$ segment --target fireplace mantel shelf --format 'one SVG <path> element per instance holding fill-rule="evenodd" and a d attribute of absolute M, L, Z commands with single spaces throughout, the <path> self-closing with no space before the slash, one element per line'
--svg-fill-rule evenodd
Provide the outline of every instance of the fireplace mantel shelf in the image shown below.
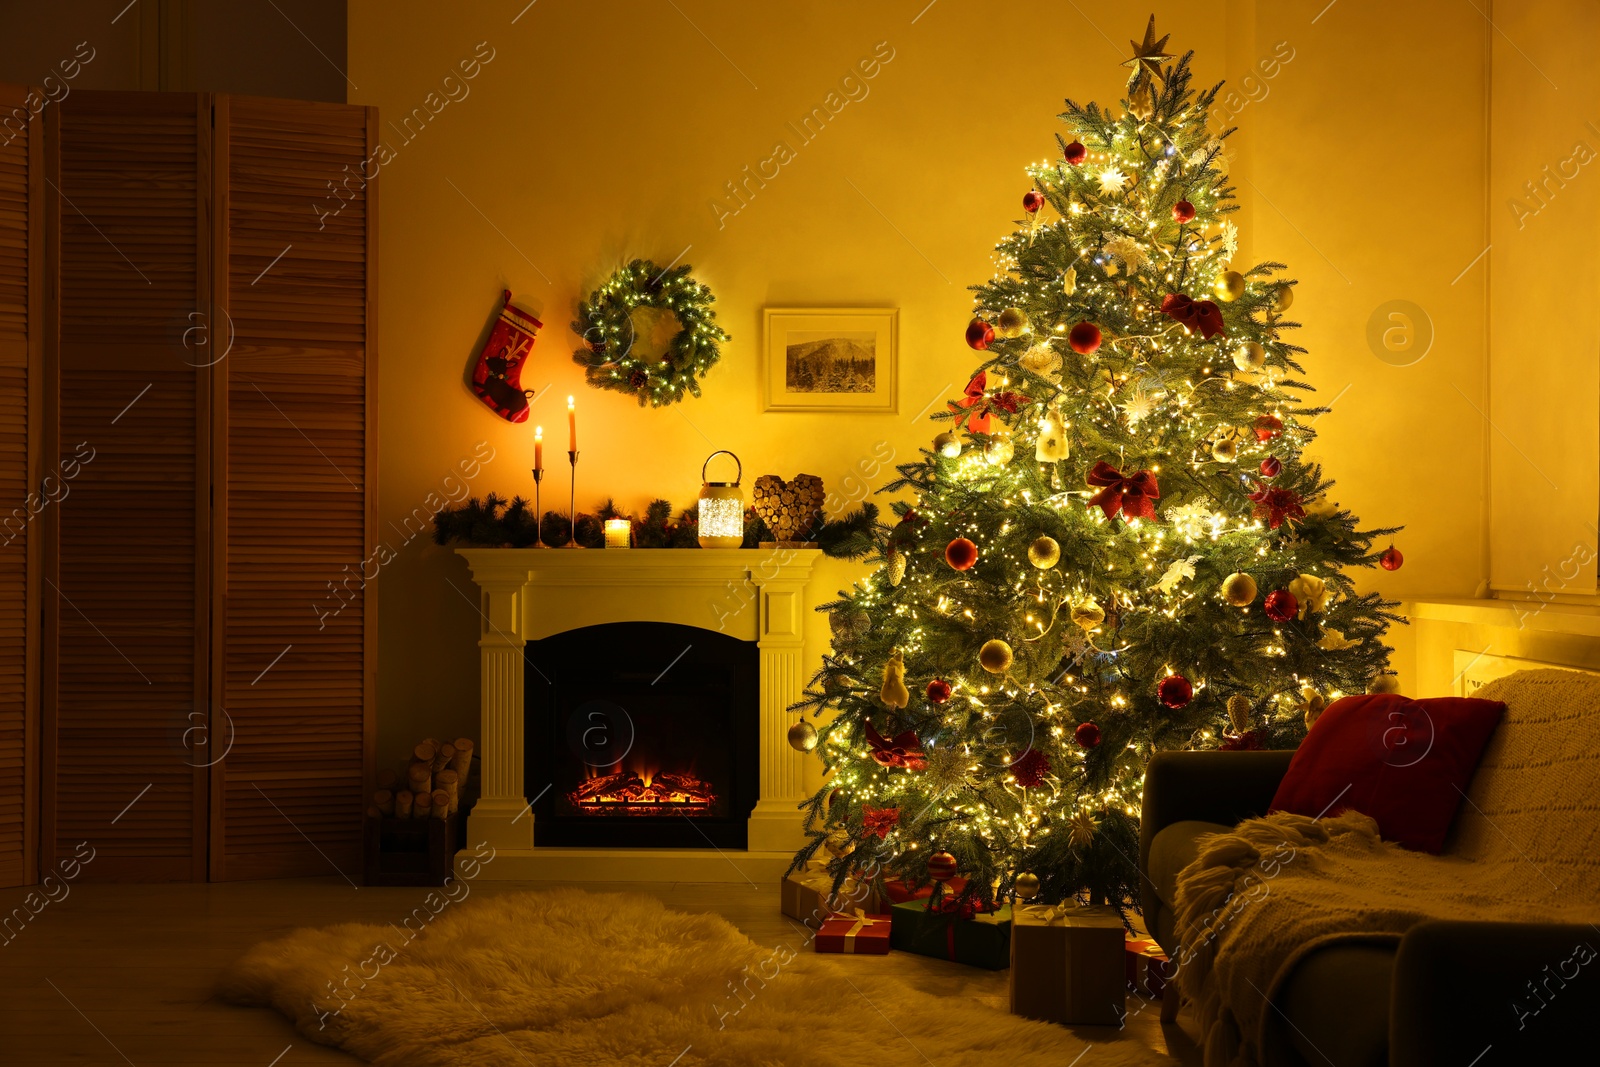
<path fill-rule="evenodd" d="M 618 880 L 646 878 L 721 881 L 768 879 L 785 866 L 803 841 L 798 807 L 804 798 L 803 755 L 788 746 L 789 706 L 799 699 L 813 663 L 804 635 L 812 567 L 821 554 L 817 549 L 664 549 L 654 550 L 458 548 L 482 593 L 480 634 L 482 795 L 468 818 L 471 842 L 486 841 L 496 849 L 496 863 L 482 868 L 483 876 L 505 878 Z M 629 621 L 669 622 L 703 628 L 757 643 L 760 651 L 760 793 L 748 823 L 748 851 L 535 848 L 530 799 L 544 784 L 524 782 L 524 644 L 575 628 Z"/>

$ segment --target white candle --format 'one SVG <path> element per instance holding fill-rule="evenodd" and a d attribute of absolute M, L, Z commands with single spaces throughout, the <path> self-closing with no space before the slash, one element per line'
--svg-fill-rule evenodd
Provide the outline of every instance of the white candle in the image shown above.
<path fill-rule="evenodd" d="M 542 426 L 536 426 L 535 435 L 535 457 L 534 468 L 542 471 L 544 467 L 542 457 Z"/>
<path fill-rule="evenodd" d="M 569 451 L 575 453 L 577 449 L 575 422 L 575 398 L 569 394 L 567 408 L 569 427 Z"/>
<path fill-rule="evenodd" d="M 631 548 L 631 522 L 626 519 L 619 518 L 606 520 L 604 524 L 605 548 Z"/>

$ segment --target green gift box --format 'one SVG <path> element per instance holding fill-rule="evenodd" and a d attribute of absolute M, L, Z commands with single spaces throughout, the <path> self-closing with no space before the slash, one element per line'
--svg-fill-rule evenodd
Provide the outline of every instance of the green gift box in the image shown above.
<path fill-rule="evenodd" d="M 1007 905 L 994 912 L 980 913 L 964 919 L 959 913 L 928 911 L 928 901 L 920 899 L 894 904 L 890 911 L 891 919 L 890 943 L 894 949 L 957 962 L 992 970 L 1001 970 L 1010 966 L 1011 907 Z"/>

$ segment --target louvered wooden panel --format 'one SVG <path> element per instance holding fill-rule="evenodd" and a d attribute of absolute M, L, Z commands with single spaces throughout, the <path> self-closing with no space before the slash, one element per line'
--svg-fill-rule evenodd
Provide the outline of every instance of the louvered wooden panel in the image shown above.
<path fill-rule="evenodd" d="M 225 382 L 226 409 L 217 411 L 218 434 L 225 443 L 225 503 L 215 549 L 221 582 L 214 670 L 234 731 L 234 745 L 213 783 L 212 877 L 228 879 L 337 873 L 358 879 L 365 783 L 370 773 L 375 622 L 372 587 L 358 578 L 372 541 L 375 508 L 370 320 L 371 192 L 352 185 L 342 203 L 330 200 L 329 185 L 360 171 L 369 153 L 369 111 L 354 107 L 230 97 L 219 102 L 218 119 L 219 210 L 227 220 L 216 253 L 218 276 L 228 279 L 224 304 L 235 333 L 233 350 L 217 370 Z"/>
<path fill-rule="evenodd" d="M 32 521 L 27 497 L 36 480 L 40 358 L 42 337 L 42 123 L 8 128 L 0 148 L 0 887 L 35 881 L 37 729 L 36 684 L 39 529 Z M 0 111 L 23 107 L 26 91 L 20 87 L 0 86 Z"/>
<path fill-rule="evenodd" d="M 60 856 L 87 840 L 98 854 L 82 877 L 186 880 L 205 877 L 207 774 L 191 728 L 203 724 L 208 690 L 208 614 L 209 372 L 198 368 L 183 335 L 209 301 L 209 99 L 186 94 L 76 93 L 57 106 L 60 315 L 59 451 L 93 450 L 65 501 L 55 507 L 54 576 L 46 600 L 55 656 L 51 839 Z"/>

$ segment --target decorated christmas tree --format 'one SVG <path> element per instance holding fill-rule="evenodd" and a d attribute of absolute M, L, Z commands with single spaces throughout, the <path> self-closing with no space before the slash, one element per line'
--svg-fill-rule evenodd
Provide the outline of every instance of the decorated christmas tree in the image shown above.
<path fill-rule="evenodd" d="M 796 865 L 826 849 L 838 880 L 861 868 L 921 884 L 962 874 L 967 897 L 1082 898 L 1127 903 L 1137 898 L 1138 817 L 1145 763 L 1158 749 L 1293 748 L 1328 700 L 1394 684 L 1383 639 L 1395 603 L 1355 590 L 1348 568 L 1400 565 L 1399 552 L 1374 546 L 1395 530 L 1365 530 L 1329 496 L 1334 483 L 1303 456 L 1322 408 L 1307 403 L 1289 313 L 1295 286 L 1280 263 L 1241 264 L 1222 147 L 1230 131 L 1208 128 L 1207 112 L 1220 88 L 1192 90 L 1189 54 L 1172 63 L 1152 22 L 1134 57 L 1120 110 L 1067 102 L 1054 161 L 1033 165 L 1019 223 L 996 247 L 997 275 L 974 288 L 976 312 L 964 335 L 981 362 L 930 448 L 883 489 L 899 498 L 873 574 L 829 605 L 834 649 L 810 685 L 802 719 L 790 736 L 799 747 L 815 747 L 831 776 L 806 809 L 809 840 Z"/>

